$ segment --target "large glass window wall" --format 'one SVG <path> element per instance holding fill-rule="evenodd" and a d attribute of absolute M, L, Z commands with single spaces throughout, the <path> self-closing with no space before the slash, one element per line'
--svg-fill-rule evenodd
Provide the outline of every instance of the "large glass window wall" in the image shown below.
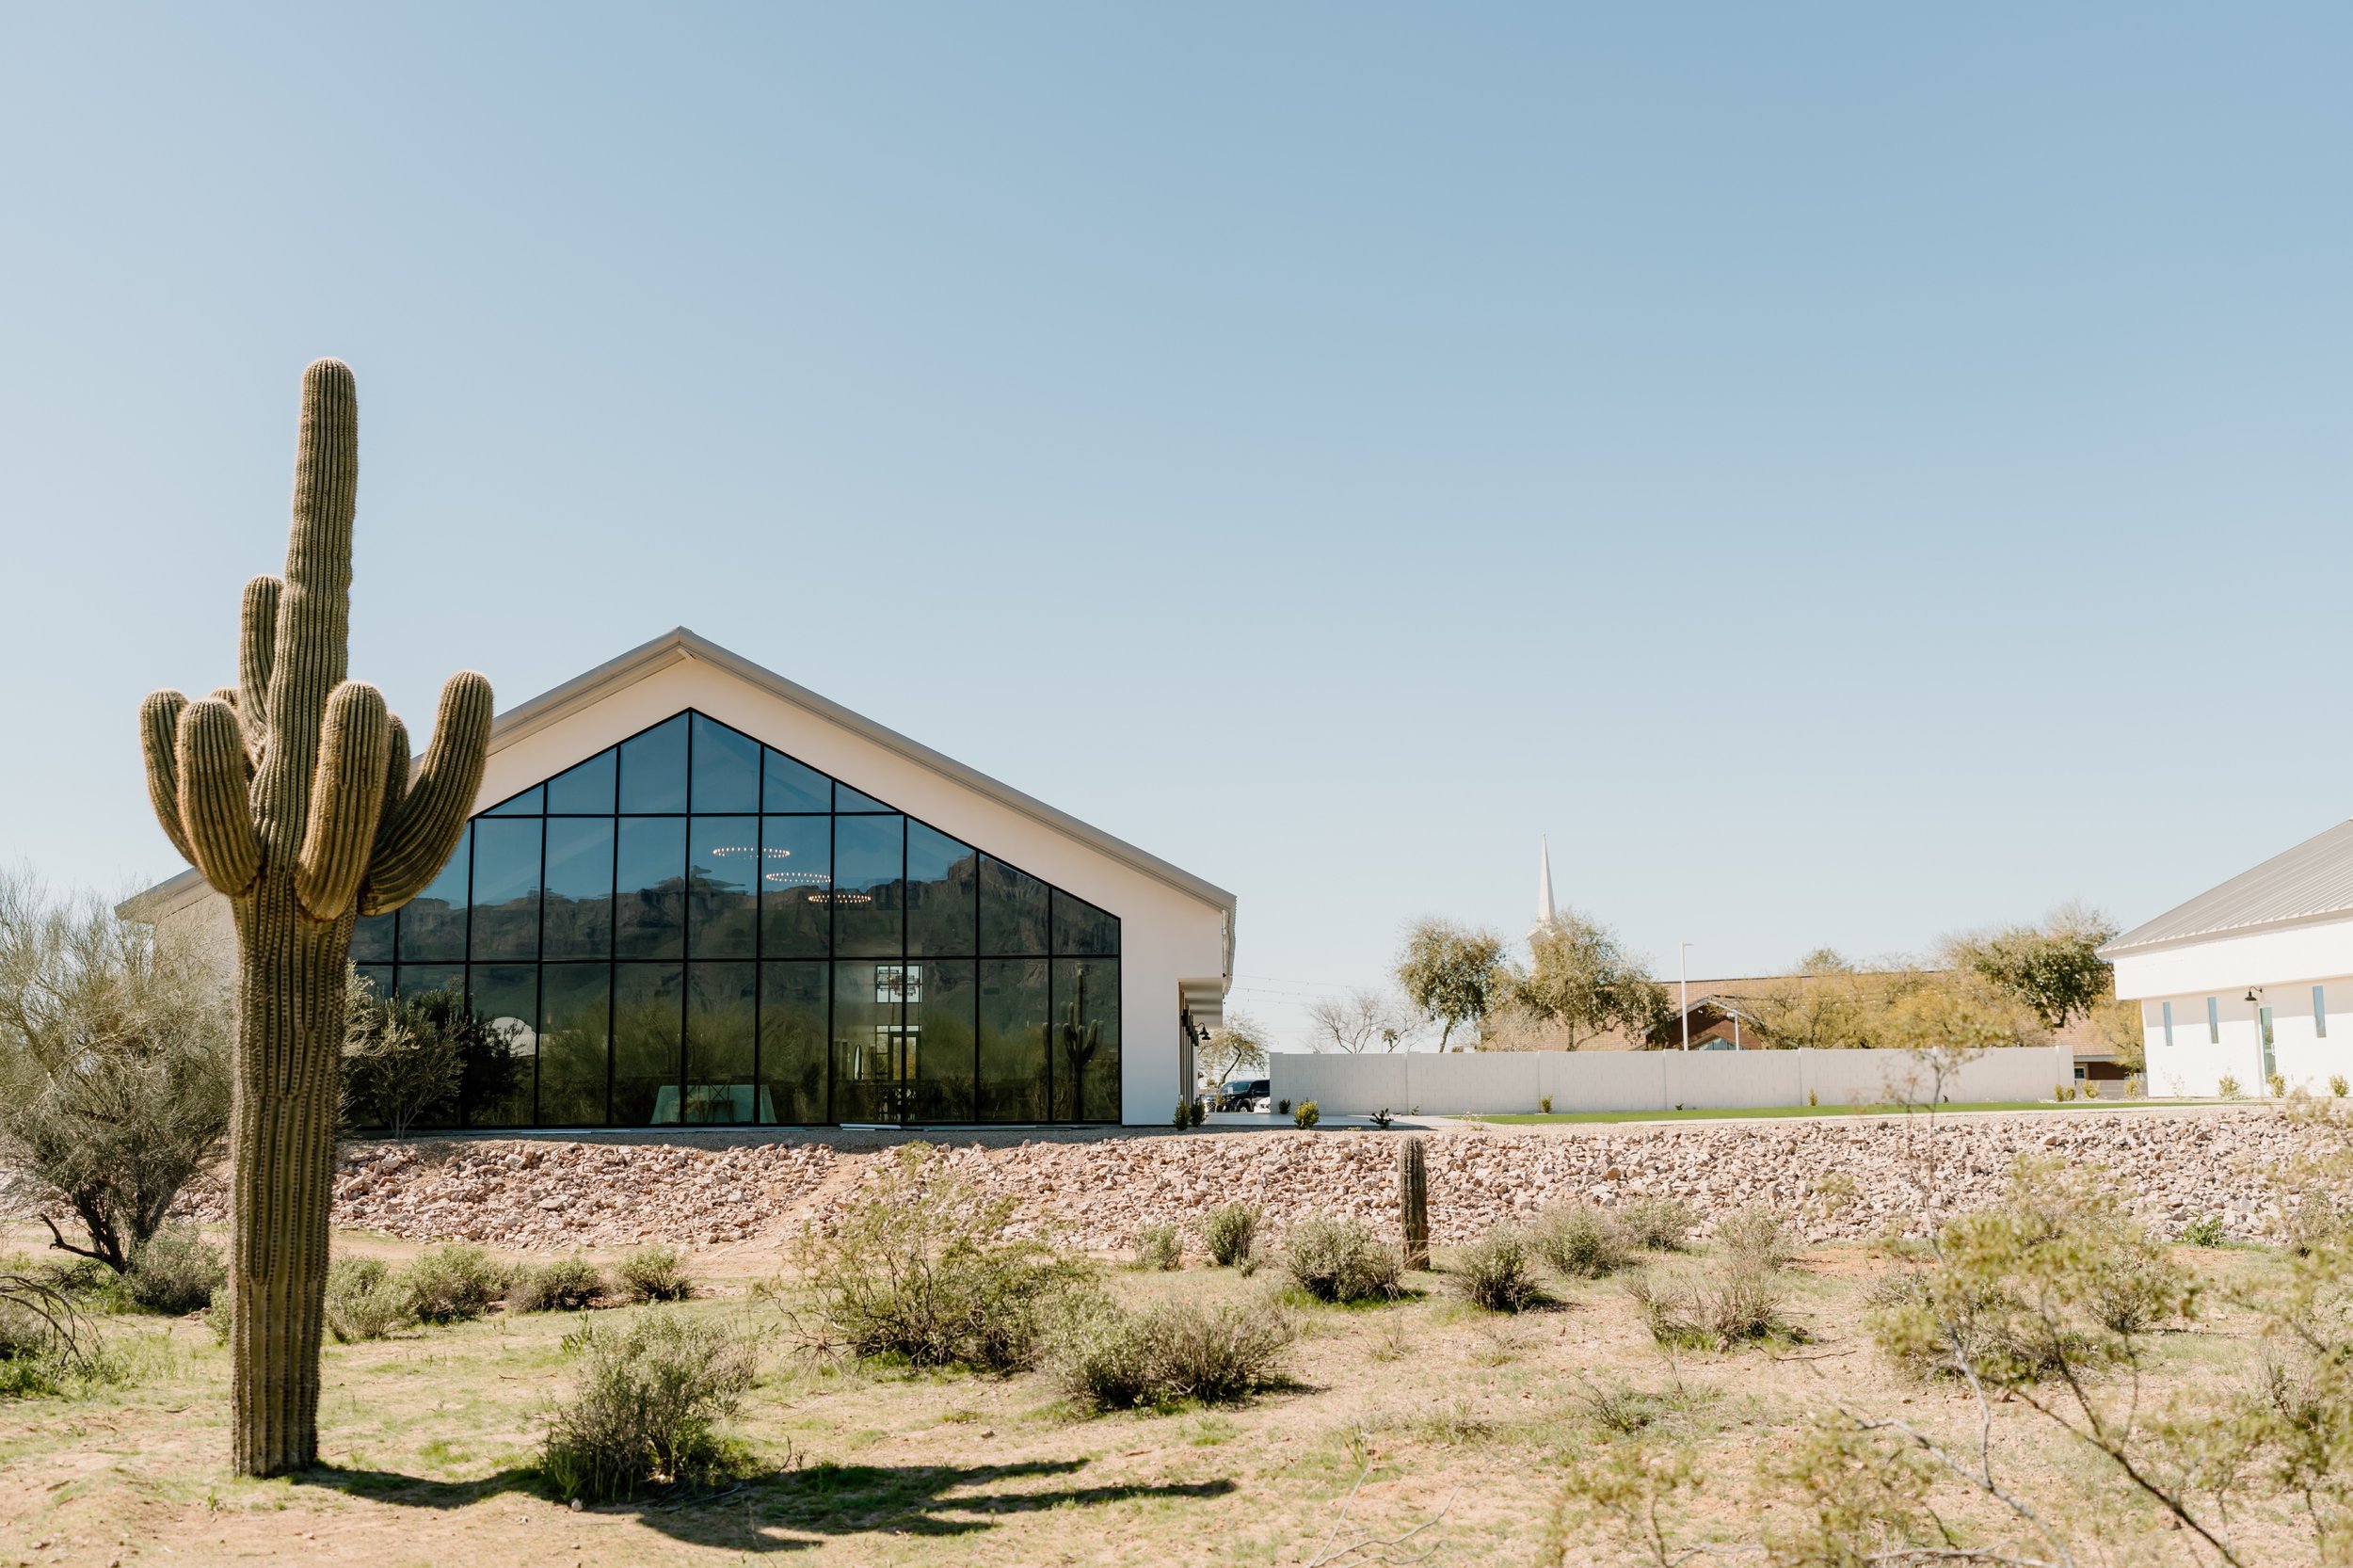
<path fill-rule="evenodd" d="M 404 996 L 457 990 L 481 1025 L 459 1100 L 467 1127 L 1117 1122 L 1121 1112 L 1118 919 L 699 712 L 686 711 L 477 815 L 440 876 L 402 912 L 359 921 L 352 956 L 369 984 Z"/>

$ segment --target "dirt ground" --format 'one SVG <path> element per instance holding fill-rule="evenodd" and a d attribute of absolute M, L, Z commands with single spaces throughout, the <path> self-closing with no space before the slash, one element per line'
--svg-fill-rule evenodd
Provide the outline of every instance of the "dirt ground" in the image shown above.
<path fill-rule="evenodd" d="M 243 1482 L 225 1470 L 225 1354 L 202 1322 L 116 1318 L 107 1332 L 141 1346 L 148 1375 L 99 1398 L 0 1403 L 0 1563 L 471 1565 L 724 1564 L 771 1556 L 809 1564 L 1310 1564 L 1370 1531 L 1384 1538 L 1428 1527 L 1387 1554 L 1368 1545 L 1339 1560 L 1527 1564 L 1618 1560 L 1609 1540 L 1562 1508 L 1562 1477 L 1609 1439 L 1592 1415 L 1592 1390 L 1623 1385 L 1669 1397 L 1704 1456 L 1700 1529 L 1750 1526 L 1742 1491 L 1757 1459 L 1832 1397 L 1959 1435 L 1974 1430 L 1975 1404 L 1892 1371 L 1863 1335 L 1864 1292 L 1891 1262 L 1860 1245 L 1803 1254 L 1787 1280 L 1800 1339 L 1721 1352 L 1662 1352 L 1620 1282 L 1558 1287 L 1555 1306 L 1507 1318 L 1468 1307 L 1442 1273 L 1413 1275 L 1417 1297 L 1377 1308 L 1288 1307 L 1305 1320 L 1289 1387 L 1229 1408 L 1090 1416 L 1070 1408 L 1048 1378 L 850 1370 L 800 1353 L 788 1333 L 791 1300 L 752 1291 L 777 1260 L 740 1250 L 696 1259 L 712 1294 L 680 1310 L 738 1318 L 767 1334 L 762 1378 L 733 1427 L 772 1468 L 761 1478 L 709 1500 L 574 1510 L 549 1500 L 531 1467 L 544 1411 L 569 1376 L 558 1344 L 576 1317 L 505 1316 L 326 1351 L 322 1469 L 290 1480 Z M 2072 1528 L 2097 1523 L 2110 1551 L 2160 1537 L 2154 1521 L 2092 1486 L 2093 1466 L 2020 1406 L 1995 1406 L 1997 1436 L 2028 1483 L 2062 1503 Z M 2261 1350 L 2226 1312 L 2165 1336 L 2151 1393 L 2251 1368 Z M 1245 1278 L 1191 1258 L 1178 1273 L 1111 1272 L 1117 1294 L 1273 1302 L 1278 1272 Z M 2261 1266 L 2261 1253 L 2185 1253 L 2211 1276 Z M 351 1248 L 401 1256 L 412 1247 L 350 1235 Z"/>

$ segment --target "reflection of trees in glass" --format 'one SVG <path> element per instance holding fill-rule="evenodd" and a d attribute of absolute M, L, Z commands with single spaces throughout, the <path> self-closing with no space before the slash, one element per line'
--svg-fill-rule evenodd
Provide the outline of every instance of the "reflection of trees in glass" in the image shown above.
<path fill-rule="evenodd" d="M 691 965 L 687 990 L 686 1100 L 682 1117 L 689 1122 L 738 1122 L 760 1120 L 752 1087 L 756 972 L 754 965 L 738 961 Z"/>
<path fill-rule="evenodd" d="M 1043 1121 L 1053 1114 L 1046 1092 L 1054 1031 L 1048 1005 L 1048 962 L 1043 958 L 982 960 L 980 967 L 980 1074 L 978 1115 L 987 1121 Z"/>
<path fill-rule="evenodd" d="M 606 1119 L 607 1034 L 610 974 L 607 964 L 549 965 L 543 970 L 543 1024 L 540 1041 L 539 1117 L 545 1125 L 602 1124 Z"/>
<path fill-rule="evenodd" d="M 511 1093 L 514 1066 L 503 1049 L 494 1049 L 465 1006 L 461 991 L 443 987 L 409 997 L 377 996 L 372 985 L 358 983 L 348 987 L 344 1070 L 346 1122 L 354 1126 L 387 1128 L 397 1138 L 418 1124 L 454 1125 L 458 1119 L 459 1097 L 472 1066 L 488 1081 L 504 1074 Z"/>
<path fill-rule="evenodd" d="M 634 976 L 623 966 L 613 1020 L 615 1118 L 622 1124 L 648 1121 L 654 1113 L 659 1088 L 679 1080 L 681 1016 L 676 990 L 678 972 L 675 967 L 661 967 L 652 975 Z"/>
<path fill-rule="evenodd" d="M 828 967 L 821 964 L 771 963 L 761 967 L 760 1067 L 778 1117 L 788 1123 L 824 1122 L 828 1116 L 825 1083 Z"/>

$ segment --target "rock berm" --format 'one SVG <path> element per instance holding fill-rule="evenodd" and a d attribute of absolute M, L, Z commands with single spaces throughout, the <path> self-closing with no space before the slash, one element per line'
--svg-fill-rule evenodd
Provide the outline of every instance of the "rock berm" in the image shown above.
<path fill-rule="evenodd" d="M 2240 1239 L 2276 1234 L 2283 1217 L 2272 1177 L 2291 1164 L 2312 1135 L 2274 1112 L 2252 1110 L 2200 1116 L 2150 1112 L 1968 1118 L 1795 1121 L 1615 1127 L 1561 1136 L 1475 1128 L 1427 1135 L 1433 1239 L 1454 1243 L 1561 1199 L 1615 1205 L 1641 1195 L 1681 1195 L 1707 1220 L 1755 1203 L 1793 1215 L 1816 1242 L 1926 1231 L 1938 1218 L 1994 1202 L 2021 1155 L 2105 1170 L 2162 1236 L 2211 1215 Z M 334 1223 L 416 1240 L 458 1239 L 514 1248 L 617 1247 L 653 1239 L 702 1246 L 784 1239 L 805 1223 L 824 1224 L 885 1154 L 822 1142 L 738 1143 L 716 1148 L 680 1144 L 483 1139 L 353 1144 L 340 1157 Z M 1262 1205 L 1271 1235 L 1308 1213 L 1351 1214 L 1393 1230 L 1395 1132 L 1330 1130 L 1111 1136 L 1090 1140 L 943 1144 L 933 1156 L 1016 1204 L 1011 1228 L 1096 1252 L 1128 1249 L 1146 1224 L 1191 1221 L 1233 1198 Z M 183 1211 L 204 1221 L 225 1218 L 225 1189 L 210 1181 L 184 1194 Z"/>

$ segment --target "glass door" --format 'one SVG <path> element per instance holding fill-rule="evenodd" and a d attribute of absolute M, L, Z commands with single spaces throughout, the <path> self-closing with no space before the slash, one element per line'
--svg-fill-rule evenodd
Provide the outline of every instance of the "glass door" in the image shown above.
<path fill-rule="evenodd" d="M 2272 1008 L 2266 1005 L 2258 1008 L 2258 1016 L 2263 1078 L 2267 1088 L 2276 1072 L 2274 1047 L 2274 1020 Z"/>

